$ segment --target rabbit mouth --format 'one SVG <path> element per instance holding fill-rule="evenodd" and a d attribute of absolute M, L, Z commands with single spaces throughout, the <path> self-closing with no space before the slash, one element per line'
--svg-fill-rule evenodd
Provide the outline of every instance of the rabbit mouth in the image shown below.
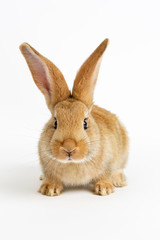
<path fill-rule="evenodd" d="M 51 159 L 52 160 L 56 161 L 60 163 L 66 164 L 67 163 L 74 163 L 78 164 L 90 161 L 93 159 L 91 157 L 87 156 L 81 159 L 77 160 L 75 160 L 71 157 L 69 157 L 63 160 L 61 159 L 59 159 L 55 157 L 51 154 L 47 152 L 46 153 L 47 157 Z"/>

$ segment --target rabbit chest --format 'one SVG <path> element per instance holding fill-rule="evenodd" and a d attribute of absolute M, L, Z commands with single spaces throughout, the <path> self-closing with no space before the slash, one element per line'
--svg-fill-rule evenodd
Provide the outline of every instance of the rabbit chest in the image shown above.
<path fill-rule="evenodd" d="M 89 183 L 99 175 L 100 175 L 102 170 L 100 168 L 98 169 L 90 163 L 89 162 L 87 163 L 81 163 L 59 164 L 54 164 L 53 169 L 53 173 L 56 178 L 62 181 L 64 185 L 73 186 L 79 185 L 83 185 Z"/>

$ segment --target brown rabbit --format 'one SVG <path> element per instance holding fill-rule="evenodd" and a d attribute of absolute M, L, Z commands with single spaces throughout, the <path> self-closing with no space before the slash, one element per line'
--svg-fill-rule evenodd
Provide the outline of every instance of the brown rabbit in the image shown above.
<path fill-rule="evenodd" d="M 54 196 L 60 194 L 64 186 L 71 186 L 84 185 L 90 183 L 94 183 L 94 193 L 104 195 L 112 193 L 115 187 L 121 187 L 127 184 L 123 171 L 128 157 L 128 137 L 125 129 L 116 116 L 108 111 L 93 104 L 93 94 L 98 75 L 99 69 L 103 54 L 108 44 L 108 39 L 105 39 L 83 64 L 78 72 L 74 82 L 72 93 L 70 92 L 63 76 L 59 69 L 51 62 L 36 51 L 36 50 L 26 43 L 24 43 L 19 47 L 26 60 L 34 80 L 37 86 L 45 96 L 47 105 L 52 115 L 50 119 L 45 126 L 41 135 L 39 143 L 39 154 L 44 176 L 44 181 L 40 188 L 40 192 L 49 196 Z"/>

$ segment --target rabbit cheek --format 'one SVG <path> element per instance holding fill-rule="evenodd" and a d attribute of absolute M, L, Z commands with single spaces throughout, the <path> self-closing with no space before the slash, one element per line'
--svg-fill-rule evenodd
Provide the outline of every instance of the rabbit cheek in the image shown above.
<path fill-rule="evenodd" d="M 88 150 L 87 143 L 84 141 L 79 141 L 77 145 L 77 149 L 75 153 L 73 155 L 73 159 L 79 161 L 77 160 L 82 160 L 83 159 L 87 156 Z"/>
<path fill-rule="evenodd" d="M 61 146 L 61 143 L 57 141 L 53 141 L 52 146 L 52 153 L 55 158 L 58 159 L 62 160 L 66 158 L 65 153 L 60 150 Z"/>

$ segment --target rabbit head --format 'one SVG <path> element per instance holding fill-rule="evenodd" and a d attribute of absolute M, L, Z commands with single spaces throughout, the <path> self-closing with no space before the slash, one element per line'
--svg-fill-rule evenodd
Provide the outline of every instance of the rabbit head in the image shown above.
<path fill-rule="evenodd" d="M 99 146 L 100 131 L 94 118 L 92 115 L 93 95 L 103 54 L 108 44 L 108 39 L 105 39 L 83 64 L 77 74 L 74 83 L 72 93 L 71 93 L 61 72 L 54 64 L 44 57 L 28 44 L 24 43 L 20 46 L 20 50 L 25 58 L 35 83 L 45 97 L 47 105 L 52 115 L 51 119 L 47 125 L 44 135 L 45 141 L 45 148 L 48 147 L 48 153 L 53 159 L 63 163 L 72 162 L 76 163 L 90 160 L 94 154 L 96 156 Z"/>

